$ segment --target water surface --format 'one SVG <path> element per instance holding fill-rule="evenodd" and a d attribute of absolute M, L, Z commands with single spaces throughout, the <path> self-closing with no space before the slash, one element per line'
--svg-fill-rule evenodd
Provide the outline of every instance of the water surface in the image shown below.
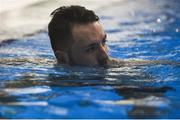
<path fill-rule="evenodd" d="M 91 68 L 78 66 L 74 67 L 60 65 L 56 65 L 56 61 L 51 48 L 48 36 L 46 31 L 18 40 L 13 39 L 0 44 L 0 117 L 3 118 L 180 118 L 180 94 L 180 66 L 176 65 L 162 65 L 128 66 L 104 69 L 105 68 Z M 113 57 L 121 59 L 133 59 L 156 60 L 170 60 L 176 62 L 180 62 L 180 15 L 179 13 L 180 3 L 174 0 L 170 1 L 164 0 L 145 0 L 123 1 L 98 10 L 98 14 L 104 27 L 108 35 L 109 54 Z"/>

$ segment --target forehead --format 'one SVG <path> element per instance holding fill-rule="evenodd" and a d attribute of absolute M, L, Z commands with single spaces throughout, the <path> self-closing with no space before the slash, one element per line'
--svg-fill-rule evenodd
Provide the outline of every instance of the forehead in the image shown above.
<path fill-rule="evenodd" d="M 73 26 L 72 30 L 72 34 L 75 41 L 76 39 L 76 42 L 80 42 L 82 44 L 89 44 L 93 42 L 99 42 L 97 41 L 102 40 L 105 34 L 105 33 L 102 26 L 99 22 L 91 22 L 93 23 L 83 24 L 84 25 L 80 24 L 82 25 L 77 24 Z"/>

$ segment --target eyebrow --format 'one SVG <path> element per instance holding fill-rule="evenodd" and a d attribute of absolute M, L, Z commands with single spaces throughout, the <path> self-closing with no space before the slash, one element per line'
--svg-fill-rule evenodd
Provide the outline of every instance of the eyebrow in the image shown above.
<path fill-rule="evenodd" d="M 106 40 L 107 36 L 107 35 L 106 33 L 103 37 L 103 39 L 101 41 L 92 43 L 89 45 L 85 47 L 88 48 L 89 48 L 93 46 L 96 46 L 103 41 Z"/>

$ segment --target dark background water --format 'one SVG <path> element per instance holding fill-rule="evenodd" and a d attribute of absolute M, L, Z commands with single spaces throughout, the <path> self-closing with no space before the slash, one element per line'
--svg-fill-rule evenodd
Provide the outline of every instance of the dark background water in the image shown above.
<path fill-rule="evenodd" d="M 12 39 L 11 41 L 0 43 L 0 118 L 180 118 L 180 94 L 180 65 L 165 65 L 129 66 L 105 69 L 103 68 L 74 67 L 56 65 L 56 61 L 52 51 L 46 30 L 32 36 L 24 38 L 20 40 Z M 98 9 L 97 12 L 108 35 L 109 54 L 113 57 L 123 59 L 167 60 L 171 60 L 175 62 L 180 62 L 180 15 L 179 10 L 180 6 L 180 2 L 173 0 L 136 0 L 132 1 L 121 1 L 111 5 Z"/>

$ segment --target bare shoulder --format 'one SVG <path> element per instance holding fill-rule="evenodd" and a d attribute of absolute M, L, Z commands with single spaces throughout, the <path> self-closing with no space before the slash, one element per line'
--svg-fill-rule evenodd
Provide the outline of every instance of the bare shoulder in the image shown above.
<path fill-rule="evenodd" d="M 107 65 L 112 66 L 135 66 L 139 65 L 139 66 L 143 65 L 141 66 L 146 65 L 162 65 L 160 64 L 165 65 L 171 65 L 180 66 L 180 62 L 175 61 L 163 60 L 149 60 L 135 59 L 130 59 L 126 60 L 128 59 L 122 60 L 123 59 L 110 58 L 109 60 L 109 64 Z"/>

